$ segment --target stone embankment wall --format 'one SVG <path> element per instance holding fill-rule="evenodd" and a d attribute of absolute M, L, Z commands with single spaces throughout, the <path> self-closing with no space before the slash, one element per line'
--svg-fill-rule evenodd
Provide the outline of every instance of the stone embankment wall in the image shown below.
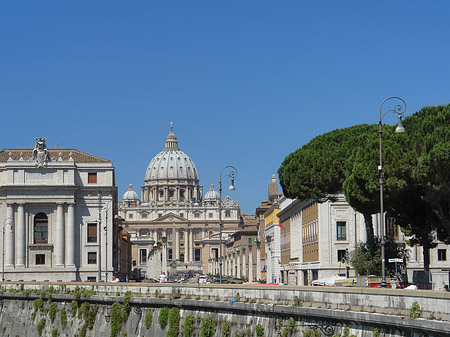
<path fill-rule="evenodd" d="M 205 285 L 115 284 L 74 284 L 25 283 L 7 283 L 2 285 L 0 321 L 0 336 L 40 336 L 77 336 L 185 336 L 186 326 L 191 327 L 190 336 L 199 336 L 209 328 L 215 331 L 207 336 L 224 337 L 276 336 L 280 333 L 289 336 L 312 335 L 315 328 L 321 337 L 326 333 L 326 325 L 331 327 L 330 333 L 336 336 L 354 335 L 359 337 L 380 336 L 450 336 L 450 318 L 449 293 L 426 291 L 413 291 L 381 289 L 293 287 L 275 286 L 233 285 L 229 286 Z M 172 323 L 163 328 L 158 321 L 167 312 Z M 420 308 L 414 312 L 422 318 L 408 318 L 416 301 Z M 149 316 L 153 319 L 149 325 Z"/>

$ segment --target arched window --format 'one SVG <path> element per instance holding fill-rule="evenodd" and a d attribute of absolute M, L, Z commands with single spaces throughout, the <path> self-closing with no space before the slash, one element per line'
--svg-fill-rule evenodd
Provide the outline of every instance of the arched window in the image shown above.
<path fill-rule="evenodd" d="M 48 219 L 45 213 L 39 213 L 35 215 L 34 222 L 34 243 L 48 243 Z"/>

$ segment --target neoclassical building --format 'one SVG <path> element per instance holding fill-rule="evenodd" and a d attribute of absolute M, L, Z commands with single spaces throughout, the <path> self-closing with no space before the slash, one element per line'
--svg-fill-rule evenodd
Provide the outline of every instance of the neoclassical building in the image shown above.
<path fill-rule="evenodd" d="M 215 190 L 213 184 L 204 196 L 197 169 L 191 158 L 178 147 L 178 141 L 171 125 L 169 134 L 166 138 L 164 149 L 151 160 L 146 170 L 144 184 L 141 188 L 141 200 L 130 184 L 128 191 L 123 196 L 122 201 L 119 205 L 119 214 L 124 220 L 124 228 L 130 235 L 132 246 L 132 265 L 135 272 L 135 277 L 155 277 L 155 266 L 149 259 L 153 260 L 159 245 L 162 256 L 162 269 L 170 273 L 181 272 L 187 270 L 197 273 L 208 273 L 217 274 L 219 270 L 219 205 L 220 201 L 219 192 Z M 223 225 L 222 238 L 223 245 L 230 234 L 237 230 L 241 220 L 239 203 L 226 196 L 222 202 L 222 221 Z"/>
<path fill-rule="evenodd" d="M 66 281 L 107 280 L 107 273 L 111 276 L 117 262 L 113 254 L 115 229 L 113 216 L 118 192 L 114 184 L 114 168 L 109 160 L 72 149 L 47 149 L 45 138 L 36 138 L 35 149 L 5 149 L 0 152 L 0 210 L 2 262 L 2 279 L 9 280 Z"/>

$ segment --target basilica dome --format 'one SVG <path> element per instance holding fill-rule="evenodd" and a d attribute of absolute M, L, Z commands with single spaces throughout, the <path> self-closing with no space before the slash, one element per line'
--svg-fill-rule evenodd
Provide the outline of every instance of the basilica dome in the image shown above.
<path fill-rule="evenodd" d="M 205 198 L 203 199 L 207 200 L 216 199 L 220 199 L 220 195 L 218 191 L 214 190 L 214 185 L 212 184 L 211 183 L 211 187 L 209 191 L 205 194 Z"/>
<path fill-rule="evenodd" d="M 133 189 L 132 184 L 130 184 L 128 189 L 124 194 L 122 198 L 123 201 L 135 201 L 139 200 L 139 198 L 137 194 Z"/>
<path fill-rule="evenodd" d="M 169 134 L 166 139 L 165 148 L 153 158 L 147 168 L 145 176 L 145 183 L 154 182 L 160 180 L 182 180 L 191 181 L 198 184 L 199 178 L 196 166 L 190 157 L 178 148 L 178 142 L 176 137 L 173 132 L 173 126 L 171 125 Z"/>

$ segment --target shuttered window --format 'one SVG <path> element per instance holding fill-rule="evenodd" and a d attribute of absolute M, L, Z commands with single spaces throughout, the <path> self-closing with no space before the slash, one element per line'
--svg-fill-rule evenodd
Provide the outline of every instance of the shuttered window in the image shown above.
<path fill-rule="evenodd" d="M 90 184 L 97 183 L 97 173 L 88 173 L 88 183 Z"/>
<path fill-rule="evenodd" d="M 87 242 L 92 243 L 96 243 L 97 241 L 97 223 L 88 223 L 88 229 Z"/>

